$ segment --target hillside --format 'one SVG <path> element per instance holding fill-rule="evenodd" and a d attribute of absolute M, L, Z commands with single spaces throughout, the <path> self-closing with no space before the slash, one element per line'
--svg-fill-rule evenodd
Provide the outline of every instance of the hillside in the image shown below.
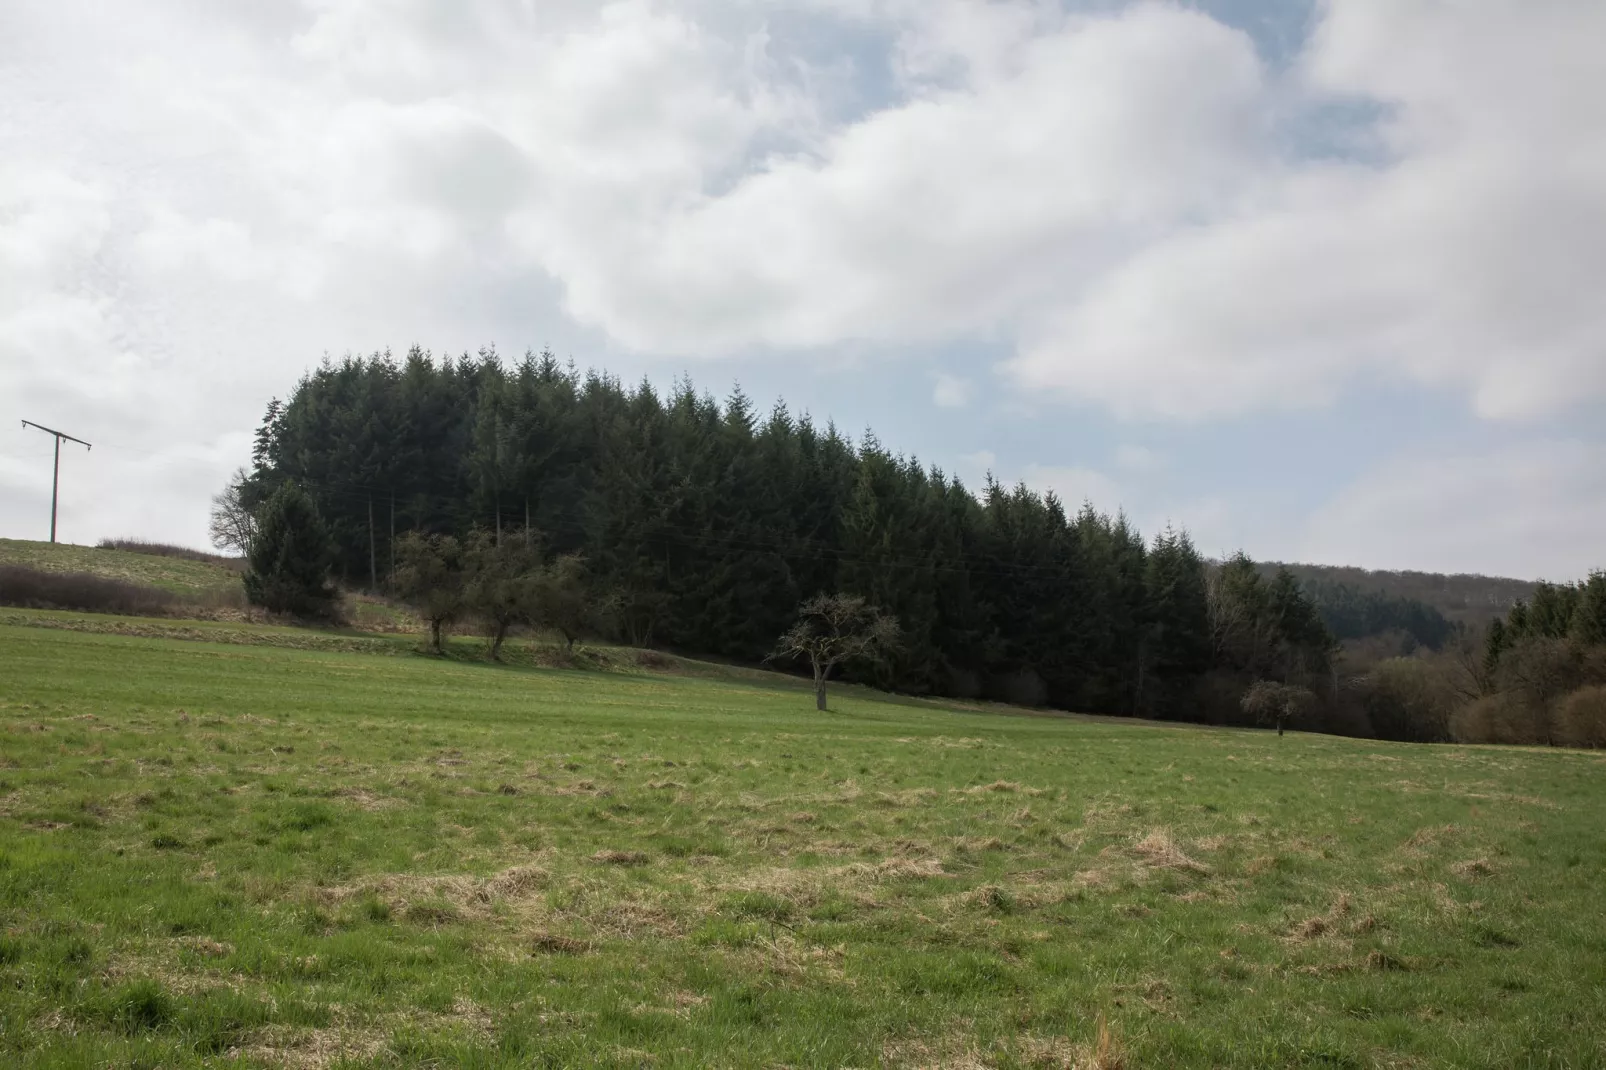
<path fill-rule="evenodd" d="M 195 596 L 229 595 L 240 590 L 240 573 L 218 562 L 194 560 L 114 549 L 22 540 L 0 539 L 0 565 L 18 565 L 51 572 L 77 572 L 125 582 L 155 587 L 175 594 Z"/>
<path fill-rule="evenodd" d="M 862 1067 L 1589 1066 L 1605 1059 L 1595 995 L 1606 982 L 1606 933 L 1595 878 L 1606 852 L 1606 793 L 1591 755 L 1503 748 L 1412 747 L 1320 737 L 1007 713 L 844 692 L 820 715 L 800 682 L 502 668 L 417 657 L 143 638 L 0 624 L 0 1022 L 0 1062 L 45 1066 L 313 1066 Z"/>
<path fill-rule="evenodd" d="M 1537 584 L 1533 581 L 1468 574 L 1446 574 L 1409 571 L 1368 570 L 1355 567 L 1268 562 L 1261 566 L 1268 574 L 1285 567 L 1302 581 L 1311 580 L 1335 584 L 1347 584 L 1368 593 L 1376 591 L 1396 597 L 1419 601 L 1439 611 L 1452 621 L 1480 628 L 1497 617 L 1504 616 L 1513 604 L 1531 598 Z"/>

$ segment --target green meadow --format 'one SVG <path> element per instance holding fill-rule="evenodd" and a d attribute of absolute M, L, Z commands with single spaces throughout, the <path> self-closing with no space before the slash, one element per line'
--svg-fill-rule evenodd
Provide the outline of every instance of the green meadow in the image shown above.
<path fill-rule="evenodd" d="M 788 678 L 603 649 L 570 664 L 521 644 L 508 667 L 484 663 L 468 639 L 446 660 L 414 654 L 417 639 L 9 611 L 0 621 L 0 1064 L 33 1066 L 552 1067 L 1597 1067 L 1606 1062 L 1606 757 L 1594 753 L 1415 745 L 1051 716 L 834 690 L 832 712 L 815 713 L 807 686 Z"/>

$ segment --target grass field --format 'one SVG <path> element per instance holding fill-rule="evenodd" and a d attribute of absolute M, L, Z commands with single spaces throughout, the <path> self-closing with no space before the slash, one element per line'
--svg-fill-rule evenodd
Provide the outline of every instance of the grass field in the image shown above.
<path fill-rule="evenodd" d="M 80 572 L 155 587 L 181 595 L 225 598 L 235 596 L 240 591 L 240 574 L 218 563 L 183 559 L 112 549 L 0 538 L 0 564 L 20 565 L 52 572 Z"/>
<path fill-rule="evenodd" d="M 1606 1065 L 1606 758 L 1589 753 L 1437 747 L 1015 715 L 842 693 L 824 715 L 792 680 L 499 667 L 411 656 L 391 638 L 372 651 L 184 639 L 98 633 L 85 616 L 13 615 L 0 622 L 0 1062 L 41 1066 L 1174 1067 L 1590 1067 Z"/>

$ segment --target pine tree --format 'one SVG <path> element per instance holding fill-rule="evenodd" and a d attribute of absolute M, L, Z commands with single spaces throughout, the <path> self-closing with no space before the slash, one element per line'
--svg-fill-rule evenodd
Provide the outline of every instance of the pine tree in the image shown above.
<path fill-rule="evenodd" d="M 329 532 L 312 500 L 292 482 L 281 485 L 260 508 L 247 571 L 242 580 L 248 600 L 272 611 L 307 617 L 325 617 L 331 614 L 336 595 L 328 580 L 332 551 Z"/>

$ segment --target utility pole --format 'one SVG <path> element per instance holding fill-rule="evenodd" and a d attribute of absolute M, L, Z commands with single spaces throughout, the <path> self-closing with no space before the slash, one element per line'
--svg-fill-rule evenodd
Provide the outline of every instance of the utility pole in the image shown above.
<path fill-rule="evenodd" d="M 53 435 L 55 439 L 55 456 L 53 476 L 50 541 L 56 543 L 57 525 L 57 512 L 59 485 L 59 468 L 60 448 L 63 440 L 69 441 L 86 446 L 86 450 L 92 449 L 91 444 L 66 434 L 24 419 L 21 421 L 24 429 L 32 427 Z"/>

